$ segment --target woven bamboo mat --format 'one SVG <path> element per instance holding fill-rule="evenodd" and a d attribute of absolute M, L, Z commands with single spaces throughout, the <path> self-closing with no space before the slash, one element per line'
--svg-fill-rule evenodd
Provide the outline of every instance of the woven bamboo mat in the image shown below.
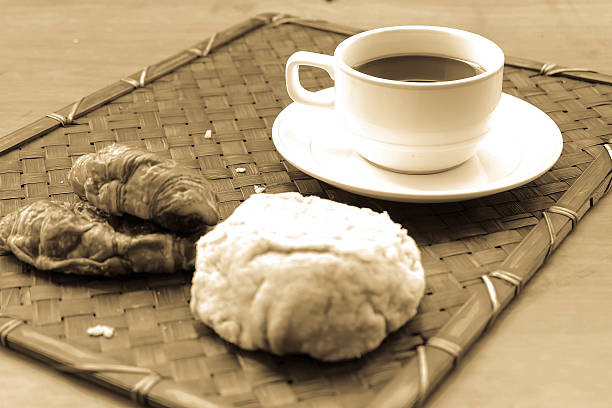
<path fill-rule="evenodd" d="M 0 216 L 35 199 L 71 200 L 76 198 L 65 178 L 73 162 L 81 155 L 117 142 L 142 146 L 202 171 L 216 190 L 223 219 L 260 186 L 269 193 L 297 191 L 387 212 L 405 226 L 421 247 L 426 275 L 426 292 L 417 316 L 372 352 L 358 360 L 331 364 L 297 356 L 277 357 L 261 352 L 246 352 L 228 344 L 189 316 L 190 273 L 162 276 L 141 275 L 126 279 L 99 279 L 36 271 L 6 254 L 0 255 L 0 340 L 2 344 L 130 397 L 144 405 L 171 407 L 403 407 L 421 403 L 528 280 L 586 212 L 608 191 L 612 167 L 607 140 L 612 134 L 612 77 L 590 72 L 557 72 L 548 65 L 508 57 L 503 91 L 521 98 L 544 110 L 562 129 L 564 144 L 562 156 L 550 171 L 521 188 L 474 200 L 441 204 L 404 204 L 364 198 L 317 181 L 294 168 L 277 153 L 271 140 L 271 126 L 277 114 L 291 102 L 285 90 L 284 62 L 297 49 L 330 54 L 338 43 L 356 30 L 291 17 L 260 15 L 111 85 L 58 112 L 56 118 L 47 117 L 0 140 Z M 301 83 L 313 90 L 332 86 L 329 76 L 316 70 L 304 70 Z M 101 323 L 117 328 L 114 338 L 88 337 L 86 329 Z"/>

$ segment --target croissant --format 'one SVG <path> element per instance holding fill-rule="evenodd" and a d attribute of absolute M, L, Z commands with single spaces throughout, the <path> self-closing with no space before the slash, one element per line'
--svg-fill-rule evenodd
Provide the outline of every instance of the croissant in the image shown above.
<path fill-rule="evenodd" d="M 163 230 L 155 225 L 126 217 L 115 217 L 104 214 L 86 202 L 71 203 L 51 201 L 37 201 L 12 212 L 0 219 L 0 250 L 12 252 L 16 257 L 40 270 L 50 270 L 89 275 L 115 276 L 133 273 L 171 273 L 181 270 L 188 270 L 194 268 L 195 240 L 200 236 L 183 237 Z"/>
<path fill-rule="evenodd" d="M 81 156 L 74 164 L 68 176 L 74 191 L 81 198 L 90 202 L 98 208 L 113 215 L 130 214 L 145 220 L 150 220 L 168 229 L 185 234 L 204 231 L 207 227 L 218 223 L 219 215 L 215 195 L 209 182 L 197 171 L 181 166 L 175 160 L 162 158 L 153 153 L 144 150 L 123 145 L 113 144 L 97 152 Z"/>

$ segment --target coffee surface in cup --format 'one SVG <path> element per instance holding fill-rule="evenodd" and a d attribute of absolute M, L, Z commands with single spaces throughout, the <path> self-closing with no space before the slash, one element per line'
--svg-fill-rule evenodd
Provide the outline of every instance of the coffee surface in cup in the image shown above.
<path fill-rule="evenodd" d="M 354 69 L 365 74 L 385 79 L 406 82 L 437 82 L 458 80 L 471 77 L 479 74 L 485 71 L 481 66 L 475 63 L 461 59 L 444 56 L 415 54 L 388 56 L 367 61 L 353 66 Z"/>

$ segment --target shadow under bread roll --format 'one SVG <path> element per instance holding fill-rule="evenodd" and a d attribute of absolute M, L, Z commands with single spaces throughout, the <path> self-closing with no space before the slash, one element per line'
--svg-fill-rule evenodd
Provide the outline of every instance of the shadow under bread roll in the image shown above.
<path fill-rule="evenodd" d="M 198 171 L 182 166 L 173 160 L 161 157 L 148 151 L 123 145 L 113 144 L 97 152 L 81 156 L 74 164 L 68 177 L 75 192 L 79 197 L 90 202 L 98 208 L 113 215 L 129 214 L 146 220 L 150 220 L 170 230 L 185 234 L 205 231 L 207 226 L 215 225 L 218 221 L 219 217 L 215 194 L 210 184 Z"/>
<path fill-rule="evenodd" d="M 200 236 L 183 237 L 172 234 L 151 223 L 135 222 L 126 217 L 107 216 L 88 203 L 80 201 L 73 203 L 50 201 L 37 201 L 12 212 L 0 219 L 0 250 L 12 252 L 16 257 L 40 270 L 49 270 L 86 275 L 115 276 L 136 273 L 171 273 L 194 268 L 195 240 Z"/>

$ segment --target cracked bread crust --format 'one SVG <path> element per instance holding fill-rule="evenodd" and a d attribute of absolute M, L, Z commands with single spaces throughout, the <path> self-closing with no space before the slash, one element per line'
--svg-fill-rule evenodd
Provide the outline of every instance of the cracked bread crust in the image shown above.
<path fill-rule="evenodd" d="M 254 194 L 236 209 L 233 214 L 197 242 L 196 268 L 191 293 L 191 312 L 228 341 L 248 350 L 262 349 L 277 354 L 304 353 L 324 361 L 334 361 L 358 357 L 378 346 L 389 333 L 396 330 L 416 314 L 416 309 L 424 291 L 424 276 L 418 248 L 402 227 L 391 220 L 387 213 L 377 213 L 369 209 L 354 207 L 313 196 L 305 197 L 298 193 Z"/>

